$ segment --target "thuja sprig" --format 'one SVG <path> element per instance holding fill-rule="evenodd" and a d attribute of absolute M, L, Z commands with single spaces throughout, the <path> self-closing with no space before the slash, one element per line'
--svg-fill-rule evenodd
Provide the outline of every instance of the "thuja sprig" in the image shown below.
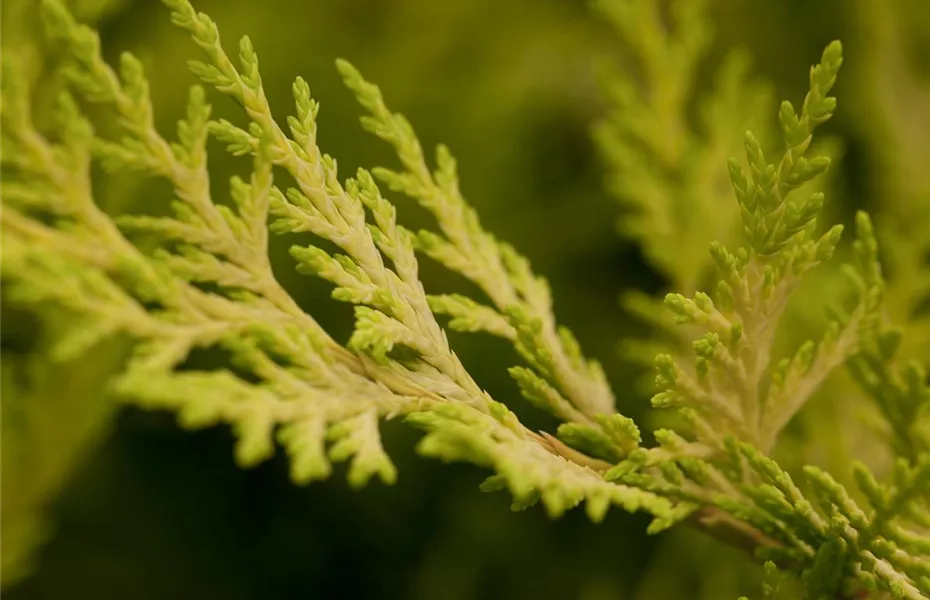
<path fill-rule="evenodd" d="M 429 298 L 419 279 L 414 236 L 397 224 L 395 210 L 366 170 L 342 182 L 335 161 L 316 146 L 318 106 L 303 79 L 294 82 L 295 111 L 286 133 L 273 118 L 261 83 L 256 55 L 248 38 L 241 39 L 237 67 L 224 51 L 214 22 L 183 0 L 166 0 L 176 24 L 188 31 L 209 60 L 190 64 L 202 81 L 233 97 L 247 110 L 248 126 L 212 120 L 204 91 L 195 85 L 175 143 L 167 141 L 154 127 L 148 84 L 138 60 L 126 53 L 118 73 L 101 59 L 96 32 L 78 24 L 57 0 L 42 0 L 50 33 L 68 50 L 67 78 L 85 100 L 105 105 L 116 114 L 123 138 L 101 139 L 68 95 L 63 98 L 59 138 L 44 137 L 30 122 L 27 101 L 4 76 L 5 145 L 23 151 L 4 154 L 5 172 L 22 185 L 4 188 L 4 275 L 20 302 L 54 302 L 69 309 L 78 325 L 70 351 L 81 353 L 103 336 L 124 333 L 138 342 L 131 361 L 113 386 L 121 395 L 149 407 L 174 409 L 187 427 L 227 422 L 238 432 L 237 457 L 242 464 L 252 465 L 273 453 L 275 437 L 291 456 L 294 480 L 304 482 L 328 476 L 331 461 L 350 460 L 349 481 L 359 486 L 375 475 L 391 483 L 397 474 L 380 441 L 378 419 L 404 415 L 429 432 L 419 447 L 423 453 L 449 460 L 468 460 L 491 467 L 497 474 L 489 485 L 508 487 L 523 506 L 539 498 L 553 515 L 586 501 L 593 518 L 600 518 L 611 504 L 663 514 L 670 504 L 651 493 L 604 480 L 602 465 L 550 437 L 528 431 L 510 411 L 483 392 L 458 361 L 433 313 L 474 307 L 459 298 Z M 335 299 L 356 304 L 356 326 L 347 349 L 336 343 L 276 282 L 267 257 L 268 219 L 275 233 L 309 233 L 339 247 L 335 254 L 309 244 L 291 248 L 299 270 L 333 282 Z M 170 216 L 130 215 L 113 222 L 94 203 L 89 180 L 92 157 L 113 172 L 133 171 L 167 180 L 174 192 Z M 249 180 L 232 179 L 229 206 L 214 201 L 204 144 L 211 134 L 226 143 L 232 154 L 252 154 L 255 166 Z M 515 310 L 538 311 L 526 290 L 545 287 L 515 251 L 499 248 L 513 292 L 519 296 Z M 571 377 L 586 376 L 600 386 L 599 371 L 582 361 L 573 337 L 556 336 L 558 357 L 532 363 L 555 378 L 567 359 Z M 572 408 L 605 440 L 627 449 L 632 423 L 585 406 Z M 538 335 L 536 322 L 496 311 L 478 311 L 481 318 L 525 345 L 535 344 L 520 327 Z M 185 365 L 191 350 L 202 347 L 220 347 L 230 359 L 227 369 L 195 370 Z M 123 234 L 140 230 L 157 234 L 163 241 L 157 252 L 145 254 Z M 277 169 L 288 172 L 297 185 L 281 191 L 273 179 Z"/>
<path fill-rule="evenodd" d="M 777 326 L 791 294 L 805 273 L 831 256 L 842 231 L 838 225 L 821 234 L 816 234 L 817 219 L 824 197 L 818 192 L 807 198 L 788 197 L 791 192 L 822 173 L 830 163 L 826 157 L 806 157 L 814 127 L 831 118 L 836 101 L 828 95 L 843 59 L 839 42 L 827 46 L 820 63 L 811 69 L 810 88 L 799 115 L 788 101 L 783 103 L 779 113 L 786 150 L 774 165 L 768 162 L 757 139 L 750 132 L 744 137 L 748 174 L 735 158 L 730 161 L 730 175 L 742 216 L 745 245 L 731 251 L 715 241 L 709 250 L 720 277 L 713 296 L 699 292 L 690 298 L 679 294 L 667 295 L 666 304 L 681 322 L 695 325 L 708 332 L 694 343 L 695 360 L 692 365 L 678 363 L 666 354 L 657 359 L 657 383 L 662 391 L 653 400 L 658 407 L 688 407 L 690 420 L 701 424 L 692 430 L 697 440 L 720 449 L 722 436 L 706 433 L 723 430 L 770 450 L 785 424 L 796 414 L 824 378 L 858 349 L 860 321 L 875 307 L 876 288 L 862 287 L 857 304 L 848 314 L 838 314 L 819 343 L 808 342 L 799 347 L 794 356 L 775 363 L 772 353 Z"/>
<path fill-rule="evenodd" d="M 717 536 L 743 546 L 801 576 L 810 597 L 832 596 L 840 590 L 888 590 L 896 597 L 923 598 L 928 581 L 921 565 L 926 551 L 911 527 L 923 531 L 926 494 L 923 471 L 927 453 L 913 450 L 915 431 L 920 444 L 924 425 L 915 422 L 926 381 L 911 368 L 910 385 L 889 385 L 886 369 L 871 356 L 884 354 L 886 364 L 897 344 L 895 336 L 880 326 L 883 285 L 871 223 L 865 213 L 857 216 L 856 262 L 847 269 L 856 291 L 853 308 L 837 311 L 822 341 L 804 343 L 792 357 L 775 362 L 771 353 L 780 315 L 803 274 L 832 255 L 841 230 L 838 226 L 816 235 L 817 217 L 824 201 L 821 193 L 797 200 L 791 193 L 823 172 L 830 162 L 822 157 L 807 158 L 814 128 L 832 116 L 836 101 L 828 95 L 843 59 L 839 42 L 826 48 L 820 63 L 811 69 L 809 90 L 800 113 L 784 102 L 779 113 L 786 150 L 774 165 L 769 163 L 752 133 L 745 136 L 748 175 L 735 159 L 730 161 L 730 174 L 742 217 L 745 244 L 734 251 L 714 242 L 709 251 L 721 277 L 714 294 L 668 295 L 665 302 L 679 321 L 703 329 L 705 334 L 693 342 L 694 362 L 676 360 L 669 354 L 656 359 L 656 382 L 661 390 L 652 401 L 659 408 L 676 408 L 682 420 L 677 430 L 656 431 L 659 448 L 638 450 L 610 470 L 607 476 L 676 500 L 676 509 L 649 527 L 654 532 L 686 518 Z M 811 466 L 805 473 L 811 497 L 765 453 L 772 448 L 780 432 L 832 370 L 848 360 L 879 399 L 904 456 L 919 456 L 916 463 L 905 462 L 897 481 L 907 481 L 907 492 L 893 511 L 908 523 L 892 542 L 884 537 L 881 513 L 889 495 L 862 466 L 857 475 L 876 512 L 871 516 L 827 474 Z"/>
<path fill-rule="evenodd" d="M 928 473 L 930 458 L 925 445 L 928 428 L 923 413 L 929 403 L 926 378 L 912 380 L 911 387 L 892 388 L 872 370 L 861 373 L 886 416 L 899 459 L 891 482 L 883 483 L 863 464 L 854 465 L 855 479 L 868 504 L 861 503 L 829 474 L 814 466 L 805 467 L 800 484 L 752 441 L 738 441 L 739 429 L 724 433 L 732 423 L 718 421 L 719 427 L 709 427 L 706 420 L 695 418 L 696 409 L 686 409 L 684 415 L 690 427 L 682 431 L 691 440 L 671 431 L 657 431 L 660 448 L 634 452 L 629 459 L 612 468 L 606 476 L 678 500 L 670 517 L 686 518 L 716 536 L 749 549 L 758 556 L 799 577 L 808 597 L 860 597 L 872 591 L 886 591 L 896 598 L 924 599 L 930 592 L 930 578 L 927 571 L 930 488 Z M 898 342 L 881 327 L 880 297 L 884 286 L 877 260 L 877 247 L 869 218 L 862 212 L 857 217 L 856 264 L 848 270 L 858 289 L 857 353 L 848 361 L 856 369 L 862 361 L 881 372 L 884 364 L 873 353 L 893 354 Z M 676 364 L 660 360 L 659 377 L 671 380 Z M 668 525 L 668 517 L 653 522 L 654 531 Z M 698 353 L 706 357 L 710 342 L 698 344 Z M 902 428 L 902 416 L 913 419 Z"/>

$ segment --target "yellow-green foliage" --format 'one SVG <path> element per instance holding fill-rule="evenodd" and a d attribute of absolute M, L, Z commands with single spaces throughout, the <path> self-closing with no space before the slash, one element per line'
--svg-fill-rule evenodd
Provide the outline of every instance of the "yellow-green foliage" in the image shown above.
<path fill-rule="evenodd" d="M 62 46 L 68 90 L 59 94 L 55 130 L 38 129 L 22 71 L 11 60 L 3 63 L 3 273 L 6 298 L 28 310 L 52 305 L 69 316 L 58 354 L 74 360 L 104 339 L 120 336 L 134 341 L 131 356 L 110 384 L 116 395 L 141 406 L 174 411 L 187 428 L 226 423 L 237 433 L 236 460 L 252 466 L 284 447 L 296 484 L 326 478 L 334 461 L 349 461 L 348 480 L 357 487 L 375 477 L 392 484 L 398 474 L 380 439 L 380 420 L 400 417 L 425 431 L 418 450 L 443 461 L 469 461 L 492 471 L 483 490 L 509 489 L 517 509 L 540 502 L 553 517 L 583 503 L 591 519 L 600 520 L 611 505 L 652 515 L 651 533 L 685 521 L 768 562 L 764 597 L 775 597 L 780 570 L 788 573 L 812 599 L 880 592 L 914 600 L 929 597 L 930 391 L 923 365 L 902 355 L 901 333 L 886 322 L 884 282 L 871 220 L 859 213 L 848 304 L 837 310 L 823 338 L 803 344 L 781 361 L 772 349 L 788 300 L 807 273 L 832 257 L 843 228 L 819 223 L 825 195 L 800 189 L 826 171 L 831 161 L 810 151 L 815 128 L 833 116 L 837 102 L 830 94 L 843 61 L 840 42 L 830 43 L 809 76 L 809 90 L 799 107 L 784 101 L 778 111 L 783 149 L 767 157 L 755 134 L 743 135 L 745 159 L 728 162 L 732 220 L 716 208 L 721 196 L 713 159 L 728 146 L 733 122 L 745 120 L 726 106 L 755 111 L 756 96 L 739 88 L 739 69 L 724 71 L 722 90 L 706 112 L 707 131 L 691 135 L 686 125 L 687 78 L 705 40 L 697 2 L 676 3 L 677 42 L 661 45 L 658 19 L 640 18 L 655 2 L 604 3 L 622 32 L 644 57 L 648 97 L 621 86 L 614 91 L 621 108 L 642 119 L 614 118 L 604 131 L 627 201 L 639 209 L 632 231 L 649 242 L 650 256 L 686 294 L 669 293 L 664 304 L 696 333 L 692 357 L 657 356 L 655 407 L 676 409 L 678 426 L 653 432 L 659 445 L 644 446 L 638 426 L 619 412 L 601 365 L 585 357 L 574 335 L 556 322 L 550 288 L 519 252 L 487 231 L 461 193 L 455 160 L 443 145 L 428 159 L 407 119 L 388 110 L 380 91 L 344 60 L 336 66 L 366 112 L 361 125 L 395 149 L 398 167 L 359 170 L 347 180 L 317 142 L 319 106 L 301 77 L 293 83 L 293 116 L 272 114 L 252 42 L 243 36 L 234 57 L 227 54 L 215 23 L 184 0 L 165 0 L 174 23 L 189 35 L 205 59 L 188 65 L 207 87 L 233 98 L 246 114 L 243 121 L 213 120 L 204 87 L 191 88 L 185 117 L 170 140 L 155 128 L 149 85 L 138 58 L 123 53 L 115 70 L 102 58 L 95 30 L 78 23 L 59 0 L 41 0 L 51 42 Z M 794 477 L 769 456 L 782 431 L 830 373 L 847 362 L 887 419 L 898 467 L 884 482 L 861 464 L 854 467 L 861 500 L 825 471 L 811 465 Z M 488 333 L 510 342 L 525 363 L 508 369 L 525 399 L 562 421 L 555 435 L 526 428 L 515 413 L 480 387 L 451 347 L 442 322 L 451 330 Z M 290 252 L 298 271 L 333 284 L 332 299 L 354 305 L 354 330 L 343 346 L 286 292 L 271 270 L 268 233 L 295 235 Z M 110 218 L 94 198 L 93 167 L 163 181 L 172 189 L 165 209 Z M 206 145 L 211 136 L 254 165 L 247 179 L 234 177 L 224 198 L 211 180 Z M 473 282 L 483 296 L 428 294 L 419 274 L 420 255 Z M 434 218 L 435 229 L 415 233 L 402 226 L 386 190 L 409 196 Z M 679 253 L 694 256 L 706 229 L 689 238 L 693 220 L 714 224 L 720 213 L 720 239 L 679 273 Z M 219 369 L 198 369 L 190 360 L 193 351 L 220 350 L 228 362 Z M 88 116 L 88 106 L 119 133 L 100 135 Z M 652 176 L 655 163 L 677 176 Z M 710 294 L 695 290 L 706 281 L 713 283 Z M 153 252 L 139 240 L 159 239 Z"/>

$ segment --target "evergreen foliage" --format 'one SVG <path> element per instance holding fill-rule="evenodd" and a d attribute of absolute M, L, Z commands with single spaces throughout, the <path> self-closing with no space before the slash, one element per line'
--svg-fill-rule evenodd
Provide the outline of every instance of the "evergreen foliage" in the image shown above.
<path fill-rule="evenodd" d="M 592 520 L 601 520 L 611 505 L 651 514 L 653 534 L 685 520 L 767 562 L 763 598 L 776 598 L 781 570 L 800 582 L 809 598 L 858 597 L 875 592 L 908 599 L 930 599 L 930 384 L 919 357 L 902 355 L 904 333 L 887 320 L 878 244 L 869 216 L 857 214 L 849 303 L 838 303 L 825 335 L 780 358 L 774 343 L 787 303 L 808 272 L 833 257 L 843 228 L 820 224 L 824 194 L 801 189 L 824 173 L 831 161 L 810 151 L 815 128 L 832 118 L 837 104 L 831 93 L 843 60 L 840 42 L 830 43 L 810 72 L 808 93 L 799 107 L 784 101 L 778 111 L 783 150 L 773 157 L 750 131 L 743 137 L 744 161 L 729 160 L 732 218 L 717 211 L 721 195 L 713 160 L 727 149 L 732 128 L 755 114 L 763 96 L 741 89 L 743 65 L 735 58 L 723 71 L 719 93 L 706 105 L 703 136 L 688 131 L 685 107 L 693 64 L 708 41 L 698 2 L 676 2 L 674 41 L 662 46 L 660 16 L 633 20 L 633 12 L 655 10 L 654 1 L 601 3 L 642 59 L 648 97 L 619 82 L 612 89 L 618 112 L 598 130 L 615 170 L 614 184 L 631 207 L 624 230 L 649 243 L 650 257 L 684 293 L 667 294 L 664 305 L 693 337 L 691 356 L 660 354 L 655 360 L 655 408 L 675 410 L 674 426 L 653 432 L 658 445 L 646 446 L 636 423 L 619 412 L 601 365 L 585 356 L 576 337 L 556 321 L 549 287 L 518 251 L 486 230 L 461 192 L 455 160 L 443 145 L 428 159 L 409 121 L 388 108 L 379 90 L 346 61 L 337 61 L 339 72 L 366 112 L 361 126 L 394 148 L 398 166 L 365 170 L 341 179 L 336 161 L 317 145 L 319 107 L 303 78 L 293 82 L 294 113 L 285 120 L 273 114 L 263 87 L 257 55 L 248 36 L 240 39 L 235 57 L 226 53 L 215 23 L 185 0 L 164 0 L 176 25 L 188 33 L 204 58 L 188 64 L 205 86 L 233 98 L 246 113 L 244 123 L 212 119 L 205 87 L 194 86 L 173 141 L 155 129 L 149 86 L 139 60 L 127 52 L 114 69 L 102 57 L 96 31 L 78 23 L 59 0 L 40 1 L 50 38 L 64 49 L 68 90 L 58 96 L 58 124 L 51 134 L 35 126 L 25 76 L 13 61 L 3 61 L 3 273 L 5 298 L 27 308 L 51 305 L 68 313 L 68 327 L 54 351 L 59 358 L 78 358 L 106 338 L 132 339 L 132 355 L 110 386 L 125 401 L 176 412 L 186 428 L 226 423 L 237 433 L 235 455 L 242 467 L 257 464 L 282 447 L 290 457 L 292 477 L 298 485 L 328 477 L 334 461 L 349 461 L 348 480 L 354 487 L 398 477 L 381 441 L 379 421 L 398 417 L 425 431 L 419 452 L 446 461 L 468 461 L 492 471 L 482 490 L 509 490 L 518 509 L 540 502 L 553 517 L 583 503 Z M 897 466 L 887 478 L 855 465 L 855 492 L 815 465 L 791 474 L 770 456 L 780 435 L 830 373 L 846 364 L 886 419 Z M 473 379 L 451 347 L 443 324 L 454 331 L 487 333 L 509 341 L 524 362 L 507 370 L 525 399 L 563 422 L 554 434 L 533 431 Z M 294 301 L 275 278 L 268 255 L 269 233 L 298 235 L 290 251 L 299 272 L 328 281 L 334 299 L 354 306 L 354 331 L 343 346 Z M 111 218 L 94 199 L 94 166 L 166 181 L 174 192 L 163 208 Z M 216 196 L 205 148 L 211 136 L 254 164 L 248 178 L 231 179 L 228 198 Z M 475 284 L 484 297 L 427 293 L 418 273 L 422 255 Z M 407 195 L 434 217 L 435 229 L 414 232 L 404 228 L 384 190 Z M 193 351 L 214 348 L 229 359 L 225 369 L 201 370 L 188 364 Z M 720 233 L 704 259 L 692 250 L 704 242 L 683 235 L 696 221 Z M 88 116 L 91 103 L 120 129 L 116 136 L 100 134 Z M 160 240 L 153 252 L 142 242 L 147 236 Z M 714 279 L 710 294 L 696 290 L 706 280 Z M 655 170 L 679 173 L 677 178 L 656 177 Z"/>

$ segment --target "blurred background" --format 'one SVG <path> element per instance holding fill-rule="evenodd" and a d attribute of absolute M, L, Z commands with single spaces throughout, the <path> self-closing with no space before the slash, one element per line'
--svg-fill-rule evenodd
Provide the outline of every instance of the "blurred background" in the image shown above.
<path fill-rule="evenodd" d="M 283 456 L 246 472 L 234 466 L 231 433 L 223 428 L 194 432 L 180 430 L 172 416 L 119 406 L 104 392 L 107 375 L 117 369 L 126 347 L 116 341 L 71 364 L 50 363 L 43 353 L 63 317 L 4 305 L 2 339 L 3 448 L 2 515 L 3 593 L 9 600 L 215 598 L 602 599 L 732 598 L 753 591 L 758 571 L 745 556 L 685 528 L 654 537 L 644 535 L 647 518 L 613 511 L 597 526 L 577 510 L 554 522 L 539 507 L 512 514 L 506 494 L 481 494 L 476 487 L 487 474 L 468 465 L 446 465 L 421 459 L 412 450 L 419 435 L 397 423 L 385 424 L 386 445 L 400 472 L 398 484 L 351 491 L 338 470 L 329 481 L 301 489 L 290 483 Z M 196 0 L 194 6 L 215 18 L 228 46 L 247 32 L 258 51 L 265 88 L 277 114 L 288 115 L 290 86 L 296 74 L 305 77 L 321 104 L 319 145 L 339 159 L 342 172 L 395 162 L 386 146 L 361 131 L 358 106 L 339 81 L 333 59 L 346 57 L 382 88 L 390 106 L 410 118 L 425 147 L 446 142 L 458 158 L 464 192 L 489 230 L 518 247 L 552 284 L 558 318 L 574 331 L 588 354 L 602 361 L 614 386 L 621 412 L 640 419 L 648 407 L 648 395 L 632 383 L 642 368 L 621 358 L 617 343 L 649 332 L 618 307 L 617 296 L 634 288 L 655 295 L 666 283 L 614 226 L 621 209 L 604 187 L 604 170 L 591 138 L 591 126 L 606 110 L 595 74 L 598 60 L 631 61 L 624 43 L 584 0 Z M 842 158 L 827 190 L 830 216 L 846 223 L 859 207 L 904 224 L 930 188 L 930 15 L 925 0 L 781 0 L 716 0 L 707 2 L 716 37 L 697 75 L 696 96 L 708 89 L 723 55 L 733 47 L 746 48 L 754 77 L 769 83 L 777 99 L 803 100 L 807 70 L 830 40 L 843 39 L 847 58 L 835 93 L 841 106 L 828 128 Z M 76 15 L 98 28 L 108 58 L 130 49 L 146 64 L 160 131 L 168 133 L 183 112 L 187 86 L 194 82 L 184 65 L 197 51 L 170 23 L 166 9 L 156 0 L 70 0 Z M 52 79 L 33 0 L 5 0 L 2 8 L 4 51 L 30 63 L 38 91 Z M 480 336 L 451 335 L 453 345 L 476 380 L 499 400 L 517 397 L 505 368 L 519 360 L 504 343 Z M 340 339 L 349 337 L 351 309 L 328 300 L 326 285 L 294 273 L 283 242 L 273 248 L 276 271 L 289 292 Z M 135 179 L 99 179 L 97 198 L 113 214 L 167 200 L 167 190 Z M 217 183 L 249 167 L 215 147 L 210 167 Z M 432 265 L 423 266 L 429 290 L 455 290 L 461 283 Z M 429 225 L 412 203 L 394 197 L 406 226 Z M 238 106 L 214 95 L 214 115 L 242 121 Z M 552 425 L 539 415 L 521 411 L 531 428 Z M 827 271 L 813 297 L 835 280 Z M 844 466 L 847 456 L 820 456 Z M 42 116 L 43 95 L 36 93 L 37 115 Z"/>

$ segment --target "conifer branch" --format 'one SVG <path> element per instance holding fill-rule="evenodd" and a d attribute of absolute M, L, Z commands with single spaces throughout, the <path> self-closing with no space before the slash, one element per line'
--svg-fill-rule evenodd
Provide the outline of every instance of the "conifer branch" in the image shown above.
<path fill-rule="evenodd" d="M 652 534 L 686 521 L 767 561 L 764 596 L 774 597 L 781 569 L 798 577 L 810 598 L 851 597 L 876 591 L 911 600 L 930 598 L 930 438 L 930 390 L 923 366 L 902 353 L 901 332 L 885 322 L 886 290 L 871 220 L 858 214 L 855 262 L 847 270 L 856 292 L 850 307 L 838 310 L 822 340 L 801 345 L 792 357 L 777 361 L 772 347 L 785 306 L 805 274 L 832 256 L 841 232 L 838 226 L 818 232 L 823 194 L 799 198 L 798 189 L 824 172 L 830 160 L 809 154 L 814 128 L 832 117 L 837 103 L 829 95 L 843 59 L 840 44 L 830 44 L 810 73 L 810 89 L 799 111 L 786 101 L 778 112 L 786 150 L 771 163 L 752 132 L 743 139 L 748 170 L 732 159 L 728 168 L 744 233 L 741 247 L 712 243 L 709 255 L 720 277 L 712 295 L 694 290 L 666 296 L 665 304 L 677 319 L 699 331 L 691 361 L 661 353 L 656 360 L 656 408 L 676 408 L 677 424 L 655 432 L 657 447 L 645 448 L 636 423 L 614 411 L 612 395 L 600 366 L 584 358 L 577 339 L 556 324 L 548 285 L 519 253 L 484 230 L 462 195 L 452 154 L 440 146 L 431 170 L 408 120 L 388 110 L 378 89 L 342 60 L 337 67 L 368 113 L 363 126 L 395 147 L 402 170 L 361 170 L 346 180 L 316 142 L 319 107 L 302 78 L 294 82 L 295 113 L 283 129 L 269 109 L 252 43 L 243 37 L 235 60 L 224 51 L 215 23 L 184 0 L 165 0 L 175 24 L 188 32 L 207 58 L 190 66 L 203 83 L 237 100 L 249 117 L 246 126 L 211 119 L 204 88 L 194 86 L 174 142 L 157 132 L 147 81 L 138 60 L 125 53 L 117 71 L 103 61 L 96 32 L 77 23 L 58 0 L 41 0 L 41 11 L 69 60 L 63 68 L 72 91 L 60 95 L 56 132 L 38 131 L 15 64 L 3 61 L 3 293 L 23 306 L 55 305 L 73 322 L 53 352 L 61 358 L 80 357 L 102 339 L 122 335 L 135 343 L 130 359 L 111 387 L 124 398 L 147 407 L 172 410 L 188 428 L 227 423 L 237 434 L 236 458 L 247 466 L 269 457 L 279 443 L 291 457 L 292 479 L 301 484 L 329 476 L 334 461 L 350 461 L 348 480 L 357 487 L 376 476 L 390 484 L 398 475 L 380 440 L 379 420 L 400 417 L 425 431 L 419 452 L 445 461 L 468 461 L 493 470 L 483 490 L 509 489 L 517 509 L 540 502 L 552 516 L 584 503 L 591 519 L 600 520 L 611 505 L 652 514 Z M 791 475 L 769 455 L 780 434 L 830 372 L 846 362 L 887 420 L 898 461 L 891 479 L 883 480 L 861 464 L 854 468 L 859 497 L 814 465 Z M 707 33 L 684 25 L 700 15 L 698 2 L 684 0 L 672 11 L 677 33 L 664 46 L 654 1 L 605 2 L 622 33 L 643 56 L 646 79 L 663 99 L 645 113 L 644 129 L 625 129 L 618 157 L 632 138 L 672 169 L 687 165 L 688 145 L 654 135 L 653 126 L 683 130 L 689 74 Z M 529 365 L 509 369 L 525 398 L 563 421 L 556 434 L 532 432 L 474 381 L 454 352 L 436 315 L 448 315 L 453 330 L 490 332 L 511 342 Z M 268 256 L 269 231 L 325 240 L 290 248 L 299 272 L 328 280 L 335 300 L 355 305 L 355 328 L 345 348 L 303 311 L 274 277 Z M 133 214 L 111 219 L 94 200 L 90 168 L 96 163 L 116 173 L 132 172 L 166 181 L 173 189 L 169 215 Z M 215 198 L 205 145 L 211 135 L 254 162 L 250 176 L 231 180 L 229 198 Z M 478 284 L 489 304 L 459 295 L 429 295 L 420 279 L 417 251 Z M 381 192 L 376 179 L 416 200 L 435 216 L 439 232 L 412 233 L 398 224 L 396 208 Z M 102 138 L 82 111 L 80 102 L 99 103 L 118 125 L 120 138 Z M 227 359 L 222 369 L 192 369 L 191 353 L 202 348 L 220 349 Z M 159 249 L 148 253 L 131 240 L 137 231 L 158 236 Z M 711 198 L 711 178 L 683 170 Z M 669 192 L 645 185 L 644 206 Z M 627 106 L 645 110 L 649 103 L 619 91 Z M 286 172 L 296 186 L 282 191 L 274 178 Z M 653 234 L 669 224 L 652 215 Z M 656 315 L 648 301 L 640 312 Z M 631 15 L 647 25 L 633 28 Z"/>

